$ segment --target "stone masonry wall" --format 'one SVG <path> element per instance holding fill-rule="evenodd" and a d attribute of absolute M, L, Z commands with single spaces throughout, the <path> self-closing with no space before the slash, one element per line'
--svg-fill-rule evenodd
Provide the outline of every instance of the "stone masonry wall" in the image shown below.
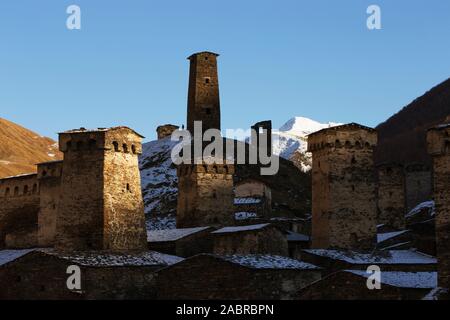
<path fill-rule="evenodd" d="M 209 164 L 187 165 L 182 164 L 178 167 L 177 172 L 179 180 L 179 187 L 177 211 L 177 228 L 182 228 L 202 226 L 218 226 L 233 225 L 234 221 L 234 203 L 233 182 L 234 166 L 225 164 Z"/>
<path fill-rule="evenodd" d="M 406 212 L 405 205 L 405 187 L 403 165 L 387 164 L 377 167 L 378 179 L 378 189 L 377 187 L 378 195 L 377 201 L 378 207 L 378 217 L 377 224 L 385 224 L 398 229 L 404 229 L 405 225 L 405 216 Z"/>
<path fill-rule="evenodd" d="M 10 234 L 8 238 L 11 245 L 18 247 L 23 241 L 23 236 L 32 233 L 37 230 L 37 223 L 39 208 L 39 185 L 36 174 L 24 175 L 4 179 L 0 179 L 0 248 L 5 246 L 6 235 Z M 34 243 L 27 242 L 26 245 L 27 247 Z"/>
<path fill-rule="evenodd" d="M 312 177 L 313 202 L 312 207 L 313 214 L 312 219 L 312 248 L 337 248 L 366 250 L 374 247 L 376 239 L 376 221 L 377 217 L 375 173 L 373 159 L 373 149 L 377 142 L 377 136 L 375 130 L 354 124 L 350 124 L 320 131 L 308 137 L 308 150 L 313 154 Z"/>
<path fill-rule="evenodd" d="M 40 188 L 40 210 L 38 220 L 38 243 L 40 247 L 50 247 L 54 245 L 56 230 L 56 222 L 59 203 L 60 192 L 61 190 L 62 161 L 55 161 L 53 162 L 49 162 L 38 164 L 38 177 Z"/>
<path fill-rule="evenodd" d="M 275 227 L 266 227 L 266 228 L 259 230 L 214 234 L 214 253 L 226 255 L 229 254 L 271 254 L 275 255 L 288 256 L 288 245 L 286 237 Z"/>
<path fill-rule="evenodd" d="M 450 288 L 450 123 L 449 125 L 434 128 L 428 131 L 427 141 L 428 145 L 428 150 L 433 159 L 434 187 L 434 196 L 436 215 L 436 237 L 437 247 L 438 269 L 439 274 L 438 278 L 439 286 L 446 288 Z"/>
<path fill-rule="evenodd" d="M 423 164 L 417 163 L 412 163 L 405 166 L 405 186 L 406 208 L 407 212 L 411 211 L 414 207 L 423 202 L 431 200 L 432 194 L 432 174 L 431 169 L 427 166 Z"/>

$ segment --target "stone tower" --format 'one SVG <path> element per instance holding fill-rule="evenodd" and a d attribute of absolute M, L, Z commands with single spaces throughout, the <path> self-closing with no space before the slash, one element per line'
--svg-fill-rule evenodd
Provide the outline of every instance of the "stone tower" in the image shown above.
<path fill-rule="evenodd" d="M 38 173 L 37 177 L 39 182 L 40 192 L 40 211 L 38 217 L 38 245 L 41 247 L 50 247 L 54 245 L 56 230 L 56 222 L 59 205 L 62 171 L 63 161 L 54 161 L 50 162 L 39 163 L 37 166 Z"/>
<path fill-rule="evenodd" d="M 138 163 L 138 156 L 141 152 L 141 141 L 143 137 L 127 127 L 116 127 L 108 129 L 88 130 L 83 128 L 64 132 L 59 134 L 59 149 L 64 153 L 64 157 L 61 181 L 61 195 L 56 226 L 56 233 L 55 248 L 63 250 L 141 250 L 146 249 L 146 238 L 145 221 Z"/>
<path fill-rule="evenodd" d="M 312 248 L 335 248 L 361 250 L 367 250 L 375 247 L 377 210 L 376 201 L 376 183 L 373 156 L 373 150 L 377 143 L 377 134 L 375 130 L 355 123 L 351 123 L 318 131 L 308 136 L 308 151 L 312 153 L 313 160 L 312 169 Z"/>
<path fill-rule="evenodd" d="M 177 228 L 182 228 L 202 226 L 224 226 L 234 224 L 234 200 L 233 183 L 234 165 L 228 164 L 183 164 L 178 166 L 177 173 L 179 181 L 178 186 L 179 190 L 177 208 Z"/>
<path fill-rule="evenodd" d="M 450 288 L 450 121 L 448 124 L 439 126 L 432 128 L 428 131 L 427 139 L 428 151 L 433 159 L 433 164 L 434 196 L 436 215 L 436 236 L 438 267 L 438 278 L 439 286 L 445 288 Z"/>
<path fill-rule="evenodd" d="M 405 217 L 406 211 L 405 207 L 406 203 L 405 194 L 405 177 L 403 165 L 394 163 L 385 164 L 381 164 L 377 167 L 378 183 L 378 196 L 377 200 L 378 210 L 378 217 L 377 224 L 384 224 L 399 229 L 405 229 Z"/>
<path fill-rule="evenodd" d="M 194 121 L 202 121 L 202 126 L 203 132 L 210 128 L 214 128 L 220 130 L 220 109 L 219 88 L 217 66 L 217 60 L 218 54 L 210 52 L 200 52 L 187 57 L 190 61 L 190 71 L 189 78 L 188 99 L 187 122 L 187 129 L 193 136 L 194 132 Z"/>

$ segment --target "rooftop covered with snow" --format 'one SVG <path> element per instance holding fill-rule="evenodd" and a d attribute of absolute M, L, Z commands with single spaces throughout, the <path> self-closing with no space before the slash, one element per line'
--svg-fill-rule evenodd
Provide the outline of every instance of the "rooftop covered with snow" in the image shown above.
<path fill-rule="evenodd" d="M 412 288 L 431 289 L 437 287 L 437 272 L 410 272 L 388 271 L 382 271 L 381 276 L 380 283 L 383 284 L 401 288 Z M 343 272 L 348 272 L 362 277 L 367 278 L 372 274 L 368 273 L 364 270 L 346 270 Z"/>
<path fill-rule="evenodd" d="M 436 264 L 437 260 L 435 257 L 419 252 L 412 250 L 387 250 L 376 254 L 364 253 L 360 253 L 352 251 L 321 249 L 304 249 L 303 251 L 310 254 L 341 261 L 351 264 L 428 264 Z"/>
<path fill-rule="evenodd" d="M 259 230 L 263 229 L 271 225 L 272 224 L 267 223 L 263 224 L 259 224 L 242 226 L 230 227 L 225 227 L 211 233 L 216 234 L 231 233 L 238 232 L 242 232 Z"/>
<path fill-rule="evenodd" d="M 0 250 L 0 266 L 2 266 L 19 258 L 35 250 L 33 249 L 23 249 L 19 250 Z"/>
<path fill-rule="evenodd" d="M 193 228 L 180 228 L 176 229 L 154 230 L 147 230 L 147 242 L 166 242 L 175 241 L 197 233 L 212 228 L 210 227 L 197 227 Z"/>
<path fill-rule="evenodd" d="M 284 269 L 319 270 L 320 268 L 312 264 L 304 262 L 294 259 L 288 257 L 273 255 L 250 254 L 248 255 L 210 255 L 220 259 L 242 266 L 250 268 L 259 269 Z"/>

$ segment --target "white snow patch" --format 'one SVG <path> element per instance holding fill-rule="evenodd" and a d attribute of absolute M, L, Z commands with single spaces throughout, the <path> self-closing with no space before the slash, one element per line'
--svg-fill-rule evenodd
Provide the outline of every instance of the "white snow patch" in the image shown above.
<path fill-rule="evenodd" d="M 350 251 L 319 249 L 304 249 L 305 252 L 316 255 L 346 262 L 352 264 L 434 264 L 437 262 L 436 258 L 426 254 L 412 250 L 387 250 L 382 253 L 376 254 L 361 253 Z"/>
<path fill-rule="evenodd" d="M 409 230 L 401 230 L 403 231 L 398 231 L 385 233 L 381 233 L 377 234 L 377 242 L 380 243 L 395 237 L 403 234 L 409 232 Z"/>
<path fill-rule="evenodd" d="M 281 256 L 273 255 L 264 255 L 252 254 L 250 255 L 233 255 L 217 256 L 218 258 L 243 266 L 258 269 L 311 269 L 309 270 L 320 269 L 317 266 L 304 262 L 290 258 Z"/>
<path fill-rule="evenodd" d="M 380 283 L 401 288 L 416 288 L 429 289 L 437 287 L 437 272 L 409 272 L 387 271 L 381 272 L 381 276 Z M 363 270 L 345 270 L 343 271 L 367 278 L 372 275 Z"/>
<path fill-rule="evenodd" d="M 159 230 L 147 231 L 147 242 L 160 242 L 175 241 L 193 234 L 209 229 L 211 227 L 198 227 L 194 228 L 189 228 L 171 229 Z"/>
<path fill-rule="evenodd" d="M 435 202 L 433 201 L 427 201 L 422 203 L 421 203 L 415 207 L 408 213 L 406 215 L 407 218 L 414 216 L 418 214 L 423 210 L 425 209 L 429 209 L 431 217 L 435 215 Z"/>
<path fill-rule="evenodd" d="M 227 233 L 240 232 L 256 230 L 262 229 L 271 224 L 267 223 L 265 224 L 260 224 L 243 226 L 231 227 L 225 227 L 211 233 L 216 234 Z"/>
<path fill-rule="evenodd" d="M 261 199 L 257 198 L 249 197 L 243 197 L 241 198 L 235 198 L 234 200 L 234 204 L 238 205 L 245 204 L 256 204 L 261 203 Z"/>
<path fill-rule="evenodd" d="M 256 216 L 258 215 L 254 212 L 236 212 L 235 215 L 235 220 L 245 220 L 258 217 Z"/>
<path fill-rule="evenodd" d="M 0 253 L 0 266 L 1 266 L 17 259 L 35 250 L 36 249 L 25 249 L 21 250 L 1 250 Z"/>

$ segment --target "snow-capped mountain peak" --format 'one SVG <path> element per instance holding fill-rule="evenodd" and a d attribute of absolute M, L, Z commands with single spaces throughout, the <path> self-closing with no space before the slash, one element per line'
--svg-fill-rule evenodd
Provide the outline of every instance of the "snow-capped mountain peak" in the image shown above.
<path fill-rule="evenodd" d="M 284 132 L 300 136 L 305 136 L 309 134 L 320 130 L 326 128 L 332 127 L 341 124 L 332 122 L 325 123 L 321 123 L 305 117 L 293 117 L 284 124 L 279 129 L 280 132 Z"/>

